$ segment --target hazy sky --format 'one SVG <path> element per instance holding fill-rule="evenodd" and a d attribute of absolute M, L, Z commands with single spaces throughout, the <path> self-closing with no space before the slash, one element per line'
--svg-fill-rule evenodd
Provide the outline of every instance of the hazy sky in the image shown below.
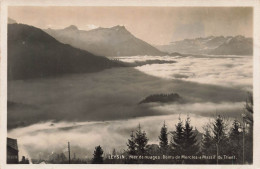
<path fill-rule="evenodd" d="M 63 28 L 73 24 L 77 26 L 78 28 L 87 30 L 99 27 L 111 27 L 117 25 L 124 25 L 133 35 L 152 44 L 167 44 L 172 41 L 181 40 L 187 38 L 202 37 L 212 35 L 236 35 L 240 34 L 245 36 L 252 37 L 253 29 L 253 9 L 249 7 L 197 7 L 9 7 L 9 17 L 16 20 L 17 22 L 32 25 L 41 28 Z"/>

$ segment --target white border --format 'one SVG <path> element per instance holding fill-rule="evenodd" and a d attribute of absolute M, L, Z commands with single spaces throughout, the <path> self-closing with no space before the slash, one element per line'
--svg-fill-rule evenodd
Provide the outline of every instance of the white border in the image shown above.
<path fill-rule="evenodd" d="M 136 168 L 148 169 L 153 168 L 162 168 L 166 169 L 171 168 L 197 168 L 201 169 L 210 167 L 211 169 L 224 168 L 232 169 L 247 168 L 260 168 L 260 151 L 259 147 L 260 134 L 258 133 L 260 120 L 259 112 L 260 108 L 260 35 L 260 0 L 215 0 L 217 1 L 209 0 L 159 0 L 97 0 L 24 0 L 0 0 L 1 4 L 1 16 L 0 20 L 1 26 L 1 36 L 0 71 L 0 121 L 0 168 L 7 169 L 27 168 L 32 169 L 36 167 L 40 169 L 67 168 L 105 168 L 109 169 L 120 168 L 125 168 L 129 169 Z M 253 76 L 254 80 L 253 84 L 254 94 L 254 136 L 254 160 L 253 165 L 179 165 L 175 164 L 169 165 L 125 165 L 127 164 L 121 165 L 116 164 L 108 165 L 81 164 L 59 165 L 48 164 L 46 165 L 6 165 L 6 153 L 7 119 L 7 42 L 7 10 L 8 6 L 164 6 L 187 7 L 195 6 L 196 7 L 238 7 L 247 6 L 254 7 L 254 60 L 254 65 L 253 63 L 254 71 Z"/>

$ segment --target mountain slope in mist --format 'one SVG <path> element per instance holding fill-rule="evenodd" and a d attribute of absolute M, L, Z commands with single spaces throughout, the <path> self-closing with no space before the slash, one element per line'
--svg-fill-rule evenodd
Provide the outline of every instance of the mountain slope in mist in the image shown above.
<path fill-rule="evenodd" d="M 172 52 L 178 52 L 188 54 L 204 54 L 225 55 L 252 55 L 253 51 L 253 43 L 252 38 L 247 38 L 243 36 L 239 35 L 234 37 L 230 36 L 225 37 L 223 36 L 211 36 L 203 38 L 187 39 L 180 41 L 172 42 L 171 44 L 167 45 L 157 46 L 158 49 L 162 51 L 171 53 Z"/>
<path fill-rule="evenodd" d="M 22 24 L 8 24 L 8 80 L 19 79 L 39 78 L 41 77 L 54 76 L 71 73 L 79 73 L 94 72 L 98 71 L 115 66 L 119 66 L 119 62 L 114 62 L 104 57 L 94 55 L 86 51 L 74 48 L 69 45 L 63 44 L 59 42 L 55 39 L 40 29 L 35 27 Z"/>
<path fill-rule="evenodd" d="M 168 54 L 160 51 L 151 45 L 137 38 L 133 35 L 123 26 L 116 26 L 109 28 L 99 28 L 87 31 L 79 30 L 76 26 L 72 25 L 64 29 L 55 30 L 53 29 L 47 29 L 44 31 L 58 40 L 63 43 L 72 45 L 73 46 L 90 52 L 97 55 L 108 56 L 125 56 L 146 55 L 160 55 L 158 56 L 168 55 Z"/>

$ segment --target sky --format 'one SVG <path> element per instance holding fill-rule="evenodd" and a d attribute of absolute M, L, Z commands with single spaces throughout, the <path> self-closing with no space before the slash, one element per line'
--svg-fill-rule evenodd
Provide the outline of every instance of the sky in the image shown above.
<path fill-rule="evenodd" d="M 164 45 L 174 41 L 192 38 L 210 36 L 216 36 L 220 35 L 227 36 L 243 35 L 247 37 L 252 37 L 253 33 L 253 8 L 249 7 L 89 7 L 41 7 L 23 6 L 17 7 L 13 6 L 8 8 L 8 16 L 20 23 L 28 24 L 42 29 L 51 28 L 57 29 L 64 28 L 71 25 L 76 25 L 79 29 L 88 30 L 100 27 L 112 27 L 116 25 L 123 25 L 135 36 L 153 45 Z"/>

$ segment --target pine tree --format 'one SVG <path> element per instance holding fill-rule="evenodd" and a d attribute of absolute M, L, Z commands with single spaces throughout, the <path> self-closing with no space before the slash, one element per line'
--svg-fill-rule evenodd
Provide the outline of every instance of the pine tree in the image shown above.
<path fill-rule="evenodd" d="M 67 159 L 64 153 L 62 153 L 59 155 L 59 159 L 60 158 L 62 163 L 64 163 Z"/>
<path fill-rule="evenodd" d="M 93 156 L 94 156 L 92 160 L 92 163 L 95 164 L 102 164 L 103 162 L 103 158 L 102 154 L 103 156 L 103 151 L 100 145 L 96 147 L 95 146 L 95 150 Z"/>
<path fill-rule="evenodd" d="M 248 97 L 247 98 L 245 107 L 246 109 L 249 113 L 253 114 L 253 97 L 252 93 L 248 92 Z M 252 121 L 253 121 L 252 117 L 251 120 Z"/>
<path fill-rule="evenodd" d="M 183 153 L 187 155 L 194 155 L 198 153 L 199 149 L 198 145 L 197 144 L 197 138 L 196 140 L 197 135 L 192 131 L 193 129 L 193 128 L 190 124 L 190 119 L 188 116 L 185 123 L 185 126 L 183 130 L 183 139 L 184 137 L 183 144 Z"/>
<path fill-rule="evenodd" d="M 230 154 L 234 154 L 236 156 L 238 164 L 239 163 L 243 162 L 241 161 L 242 157 L 242 151 L 241 147 L 243 146 L 241 142 L 241 135 L 242 135 L 240 131 L 239 133 L 240 127 L 240 125 L 238 121 L 236 120 L 234 120 L 230 133 L 229 140 L 230 138 L 229 150 L 230 148 Z"/>
<path fill-rule="evenodd" d="M 242 133 L 239 132 L 240 126 L 239 122 L 237 120 L 233 120 L 235 121 L 233 122 L 230 134 L 230 139 L 233 141 L 238 141 L 240 138 L 240 134 Z"/>
<path fill-rule="evenodd" d="M 244 150 L 243 155 L 244 163 L 246 162 L 251 164 L 252 162 L 253 164 L 253 122 L 254 124 L 253 115 L 254 111 L 253 108 L 254 106 L 253 97 L 252 93 L 248 92 L 248 96 L 247 98 L 245 107 L 246 111 L 243 118 L 243 144 Z"/>
<path fill-rule="evenodd" d="M 135 138 L 133 132 L 133 130 L 130 136 L 130 139 L 128 139 L 128 144 L 127 142 L 128 150 L 128 154 L 131 155 L 136 155 L 136 147 Z"/>
<path fill-rule="evenodd" d="M 173 135 L 171 144 L 173 148 L 174 153 L 178 154 L 182 154 L 183 152 L 184 140 L 184 136 L 183 125 L 181 120 L 179 117 L 179 122 L 178 122 L 176 126 L 175 124 L 176 129 L 177 130 L 173 131 Z"/>
<path fill-rule="evenodd" d="M 136 132 L 135 138 L 135 142 L 137 150 L 137 154 L 140 155 L 144 155 L 145 153 L 145 148 L 148 142 L 148 138 L 146 137 L 146 133 L 143 131 L 142 133 L 140 123 L 138 129 Z"/>
<path fill-rule="evenodd" d="M 226 124 L 224 122 L 223 118 L 219 115 L 218 115 L 213 125 L 213 132 L 214 136 L 213 137 L 213 141 L 216 146 L 216 154 L 217 158 L 220 154 L 226 154 L 227 147 L 225 146 L 229 145 L 227 143 L 227 139 L 225 131 L 226 129 Z M 218 157 L 217 159 L 217 164 L 218 162 Z"/>
<path fill-rule="evenodd" d="M 159 143 L 160 149 L 163 154 L 167 154 L 168 146 L 168 137 L 167 128 L 165 124 L 165 121 L 163 125 L 164 126 L 162 126 L 159 138 L 160 142 Z"/>
<path fill-rule="evenodd" d="M 112 154 L 112 155 L 116 155 L 116 149 L 114 147 Z"/>
<path fill-rule="evenodd" d="M 213 139 L 211 135 L 209 126 L 208 125 L 203 128 L 204 130 L 202 141 L 201 148 L 202 153 L 206 155 L 212 155 L 213 151 Z"/>

